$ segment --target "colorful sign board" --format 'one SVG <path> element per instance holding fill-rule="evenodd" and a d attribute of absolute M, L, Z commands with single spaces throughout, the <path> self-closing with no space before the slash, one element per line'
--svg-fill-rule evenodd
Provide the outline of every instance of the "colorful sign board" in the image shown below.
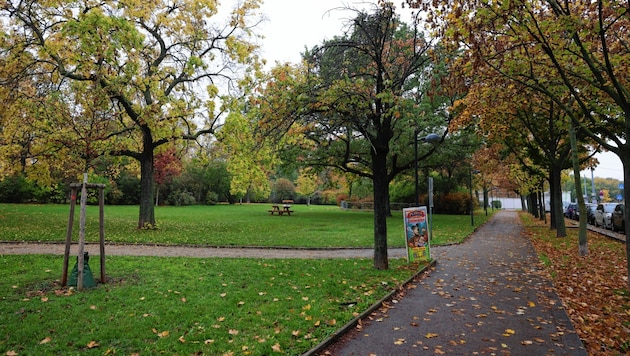
<path fill-rule="evenodd" d="M 427 261 L 431 260 L 430 253 L 430 249 L 428 225 L 428 220 L 427 207 L 425 206 L 409 208 L 403 209 L 403 218 L 404 222 L 407 253 L 408 262 L 412 262 L 418 260 L 423 261 Z"/>

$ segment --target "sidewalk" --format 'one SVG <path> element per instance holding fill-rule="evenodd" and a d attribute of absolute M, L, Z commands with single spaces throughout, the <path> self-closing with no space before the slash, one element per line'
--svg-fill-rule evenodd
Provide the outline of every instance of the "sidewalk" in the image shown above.
<path fill-rule="evenodd" d="M 362 322 L 362 327 L 343 336 L 319 355 L 405 355 L 429 354 L 460 355 L 587 355 L 565 311 L 550 282 L 541 274 L 535 252 L 528 240 L 523 237 L 516 212 L 501 211 L 477 231 L 463 244 L 434 249 L 434 257 L 437 261 L 435 269 L 420 277 L 408 286 L 404 296 L 389 303 L 389 308 L 374 313 Z"/>
<path fill-rule="evenodd" d="M 105 255 L 128 256 L 150 256 L 208 258 L 212 257 L 225 258 L 311 258 L 315 259 L 328 258 L 372 258 L 375 250 L 368 248 L 359 249 L 351 248 L 270 248 L 242 247 L 185 246 L 177 245 L 172 246 L 166 245 L 134 244 L 115 244 L 105 243 Z M 33 243 L 11 242 L 0 242 L 0 255 L 45 254 L 64 255 L 65 243 Z M 407 255 L 405 248 L 390 248 L 387 255 L 391 258 L 403 258 Z M 100 246 L 96 243 L 85 244 L 85 250 L 92 256 L 100 255 Z M 78 243 L 73 241 L 70 251 L 71 256 L 78 256 Z"/>

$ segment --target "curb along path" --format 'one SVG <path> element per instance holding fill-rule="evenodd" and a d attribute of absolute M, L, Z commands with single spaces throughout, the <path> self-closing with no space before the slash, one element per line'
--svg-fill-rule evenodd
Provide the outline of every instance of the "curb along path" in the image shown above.
<path fill-rule="evenodd" d="M 560 300 L 553 290 L 553 286 L 542 273 L 535 251 L 528 240 L 523 236 L 516 212 L 501 211 L 479 229 L 463 244 L 441 248 L 433 255 L 437 262 L 436 268 L 407 285 L 405 296 L 385 310 L 373 314 L 363 322 L 362 327 L 343 337 L 322 355 L 413 355 L 422 353 L 456 355 L 587 355 Z"/>

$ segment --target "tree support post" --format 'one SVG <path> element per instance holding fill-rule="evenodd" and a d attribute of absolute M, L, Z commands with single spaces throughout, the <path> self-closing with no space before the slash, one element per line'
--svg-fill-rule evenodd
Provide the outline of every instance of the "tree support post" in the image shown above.
<path fill-rule="evenodd" d="M 105 272 L 105 255 L 104 216 L 104 192 L 105 184 L 101 184 L 87 183 L 87 177 L 84 177 L 84 183 L 70 183 L 71 195 L 70 210 L 66 235 L 61 284 L 64 288 L 68 282 L 68 269 L 69 259 L 72 241 L 72 235 L 77 193 L 78 189 L 81 188 L 81 213 L 78 260 L 77 290 L 81 290 L 83 286 L 83 271 L 84 255 L 83 253 L 85 245 L 84 237 L 85 231 L 85 211 L 87 203 L 87 188 L 97 188 L 99 191 L 99 233 L 100 255 L 100 275 L 101 283 L 106 283 Z"/>

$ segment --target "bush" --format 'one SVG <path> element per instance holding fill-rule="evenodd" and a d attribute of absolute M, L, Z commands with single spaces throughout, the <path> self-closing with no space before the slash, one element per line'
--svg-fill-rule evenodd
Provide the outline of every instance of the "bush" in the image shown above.
<path fill-rule="evenodd" d="M 122 171 L 116 180 L 109 196 L 108 204 L 131 205 L 137 205 L 140 201 L 140 197 L 141 185 L 140 178 L 126 171 Z"/>
<path fill-rule="evenodd" d="M 347 201 L 349 197 L 348 194 L 344 193 L 340 193 L 336 195 L 336 202 L 337 206 L 340 206 L 342 200 L 343 201 Z"/>
<path fill-rule="evenodd" d="M 470 213 L 470 195 L 462 192 L 454 192 L 442 196 L 438 196 L 434 203 L 435 203 L 435 211 L 441 213 L 445 214 L 464 215 Z"/>
<path fill-rule="evenodd" d="M 33 201 L 35 198 L 36 185 L 27 179 L 21 174 L 5 177 L 0 183 L 0 202 L 5 203 L 24 203 Z"/>
<path fill-rule="evenodd" d="M 175 191 L 168 195 L 167 201 L 169 205 L 180 206 L 195 205 L 196 201 L 194 197 L 190 192 L 186 191 Z"/>
<path fill-rule="evenodd" d="M 218 203 L 219 199 L 219 197 L 217 193 L 212 191 L 209 191 L 206 196 L 206 204 L 209 205 L 215 205 Z"/>

